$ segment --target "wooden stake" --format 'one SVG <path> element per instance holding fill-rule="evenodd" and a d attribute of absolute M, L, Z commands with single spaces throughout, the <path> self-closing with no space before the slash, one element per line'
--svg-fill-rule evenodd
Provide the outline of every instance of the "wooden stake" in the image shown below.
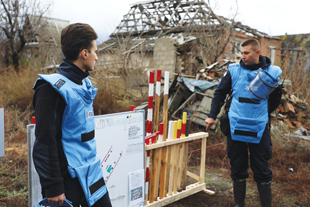
<path fill-rule="evenodd" d="M 166 141 L 167 135 L 168 116 L 168 102 L 169 86 L 169 71 L 165 71 L 164 89 L 164 94 L 163 111 L 163 120 L 164 128 L 163 137 L 163 141 Z"/>
<path fill-rule="evenodd" d="M 176 145 L 172 145 L 171 148 L 170 166 L 169 177 L 168 194 L 168 195 L 172 195 L 174 185 L 175 181 L 174 172 L 175 174 L 176 166 L 176 162 L 177 156 L 175 152 L 176 150 Z M 173 128 L 173 135 L 172 140 L 176 139 L 177 131 L 177 125 L 178 125 L 177 121 L 174 121 Z"/>
<path fill-rule="evenodd" d="M 187 162 L 187 148 L 186 143 L 182 143 L 181 146 L 180 151 L 180 155 L 179 166 L 181 170 L 179 174 L 178 181 L 178 188 L 179 190 L 182 189 L 184 190 L 186 186 Z M 183 139 L 186 135 L 186 128 L 187 116 L 187 112 L 183 112 L 182 121 L 182 132 L 181 136 Z"/>
<path fill-rule="evenodd" d="M 201 157 L 200 172 L 200 179 L 199 183 L 204 183 L 205 167 L 206 151 L 206 138 L 205 136 L 202 140 L 201 147 Z"/>
<path fill-rule="evenodd" d="M 158 131 L 159 121 L 159 114 L 160 102 L 160 98 L 161 82 L 161 70 L 157 70 L 156 78 L 156 82 L 155 99 L 154 116 L 153 133 Z"/>
<path fill-rule="evenodd" d="M 162 149 L 161 164 L 160 184 L 160 189 L 159 196 L 161 199 L 165 197 L 166 197 L 167 192 L 167 188 L 168 182 L 167 183 L 168 173 L 168 164 L 169 156 L 166 156 L 170 154 L 170 147 L 166 147 Z M 164 89 L 164 93 L 163 112 L 163 142 L 165 142 L 167 138 L 167 134 L 168 116 L 168 104 L 169 84 L 169 71 L 165 71 Z"/>

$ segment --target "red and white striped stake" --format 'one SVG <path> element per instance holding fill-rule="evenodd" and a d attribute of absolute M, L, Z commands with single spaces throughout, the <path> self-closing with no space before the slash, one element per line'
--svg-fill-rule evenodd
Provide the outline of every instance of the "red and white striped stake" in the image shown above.
<path fill-rule="evenodd" d="M 145 198 L 147 202 L 148 189 L 149 187 L 149 175 L 150 159 L 150 150 L 147 151 L 146 168 L 145 185 Z M 157 135 L 158 135 L 158 131 L 157 133 L 154 133 L 149 135 L 145 137 L 145 143 L 146 145 L 150 145 L 154 143 L 155 140 Z M 149 127 L 149 124 L 148 125 Z"/>
<path fill-rule="evenodd" d="M 161 85 L 161 70 L 157 70 L 156 78 L 156 82 L 155 99 L 154 113 L 153 128 L 153 132 L 154 132 L 158 131 L 159 121 L 159 115 L 160 101 Z"/>
<path fill-rule="evenodd" d="M 163 111 L 163 116 L 164 130 L 163 141 L 166 141 L 168 133 L 168 103 L 169 87 L 169 71 L 165 71 L 164 86 L 164 94 Z"/>
<path fill-rule="evenodd" d="M 163 140 L 163 128 L 164 124 L 162 123 L 160 123 L 159 127 L 159 131 L 158 142 L 162 142 Z"/>
<path fill-rule="evenodd" d="M 159 97 L 160 96 L 161 86 L 161 70 L 157 70 L 157 75 L 156 80 L 157 78 L 156 83 L 156 93 Z"/>
<path fill-rule="evenodd" d="M 147 132 L 146 134 L 147 136 L 151 134 L 152 128 L 153 111 L 153 103 L 154 87 L 154 72 L 151 71 L 150 73 L 149 82 L 149 94 L 148 107 L 147 122 L 148 120 L 147 124 L 149 125 L 150 123 L 150 128 L 148 125 L 147 128 Z"/>

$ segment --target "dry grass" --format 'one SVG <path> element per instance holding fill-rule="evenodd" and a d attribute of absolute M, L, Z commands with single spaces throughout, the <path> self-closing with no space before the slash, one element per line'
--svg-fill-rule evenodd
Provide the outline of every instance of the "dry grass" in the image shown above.
<path fill-rule="evenodd" d="M 32 104 L 32 99 L 34 92 L 32 88 L 34 83 L 42 71 L 35 68 L 28 67 L 21 70 L 17 73 L 12 69 L 1 70 L 0 79 L 0 107 L 5 109 L 5 141 L 6 157 L 0 157 L 0 207 L 4 206 L 8 206 L 12 207 L 17 206 L 28 206 L 28 180 L 27 165 L 28 161 L 27 154 L 27 135 L 26 126 L 31 123 L 31 118 L 34 114 L 34 110 Z M 138 105 L 144 98 L 148 98 L 143 94 L 147 94 L 147 88 L 133 88 L 124 78 L 114 79 L 105 78 L 108 76 L 105 71 L 99 71 L 91 74 L 93 83 L 99 90 L 94 101 L 95 115 L 125 111 L 129 110 L 131 105 Z M 14 196 L 18 194 L 22 195 Z"/>
<path fill-rule="evenodd" d="M 310 77 L 309 73 L 310 72 L 305 70 L 307 54 L 305 53 L 301 53 L 302 55 L 298 58 L 294 56 L 294 53 L 290 52 L 292 53 L 286 53 L 282 59 L 281 68 L 283 72 L 281 76 L 287 80 L 291 80 L 292 86 L 288 88 L 294 95 L 304 100 L 308 103 L 310 102 L 310 81 L 309 77 Z"/>

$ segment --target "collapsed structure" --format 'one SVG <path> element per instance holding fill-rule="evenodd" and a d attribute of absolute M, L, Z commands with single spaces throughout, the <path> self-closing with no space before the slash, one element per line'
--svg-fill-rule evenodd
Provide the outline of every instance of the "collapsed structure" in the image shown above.
<path fill-rule="evenodd" d="M 198 70 L 204 68 L 216 62 L 220 62 L 224 59 L 235 59 L 240 56 L 241 42 L 247 39 L 254 38 L 260 42 L 262 54 L 271 58 L 274 63 L 280 55 L 280 51 L 271 49 L 281 47 L 281 39 L 277 37 L 272 37 L 265 33 L 252 28 L 241 23 L 215 14 L 206 2 L 202 0 L 155 0 L 132 4 L 130 9 L 121 22 L 110 36 L 111 38 L 98 47 L 100 52 L 98 66 L 117 70 L 125 73 L 134 68 L 144 68 L 149 69 L 154 68 L 168 70 L 173 73 L 183 73 L 189 75 L 195 75 Z"/>

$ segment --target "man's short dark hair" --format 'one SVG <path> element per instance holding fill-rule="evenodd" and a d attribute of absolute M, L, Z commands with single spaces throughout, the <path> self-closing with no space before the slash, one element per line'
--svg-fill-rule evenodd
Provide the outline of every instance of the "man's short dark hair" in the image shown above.
<path fill-rule="evenodd" d="M 248 40 L 244 40 L 246 41 L 242 42 L 241 47 L 242 47 L 246 46 L 251 45 L 251 49 L 255 51 L 258 50 L 260 50 L 260 45 L 258 41 L 254 39 L 250 39 Z"/>
<path fill-rule="evenodd" d="M 76 24 L 71 24 L 64 28 L 61 33 L 61 47 L 64 55 L 67 60 L 69 60 L 73 61 L 78 59 L 79 54 L 83 49 L 87 49 L 90 53 L 90 50 L 92 46 L 92 41 L 97 39 L 98 37 L 96 33 L 92 27 L 90 25 L 81 23 L 74 23 Z"/>

